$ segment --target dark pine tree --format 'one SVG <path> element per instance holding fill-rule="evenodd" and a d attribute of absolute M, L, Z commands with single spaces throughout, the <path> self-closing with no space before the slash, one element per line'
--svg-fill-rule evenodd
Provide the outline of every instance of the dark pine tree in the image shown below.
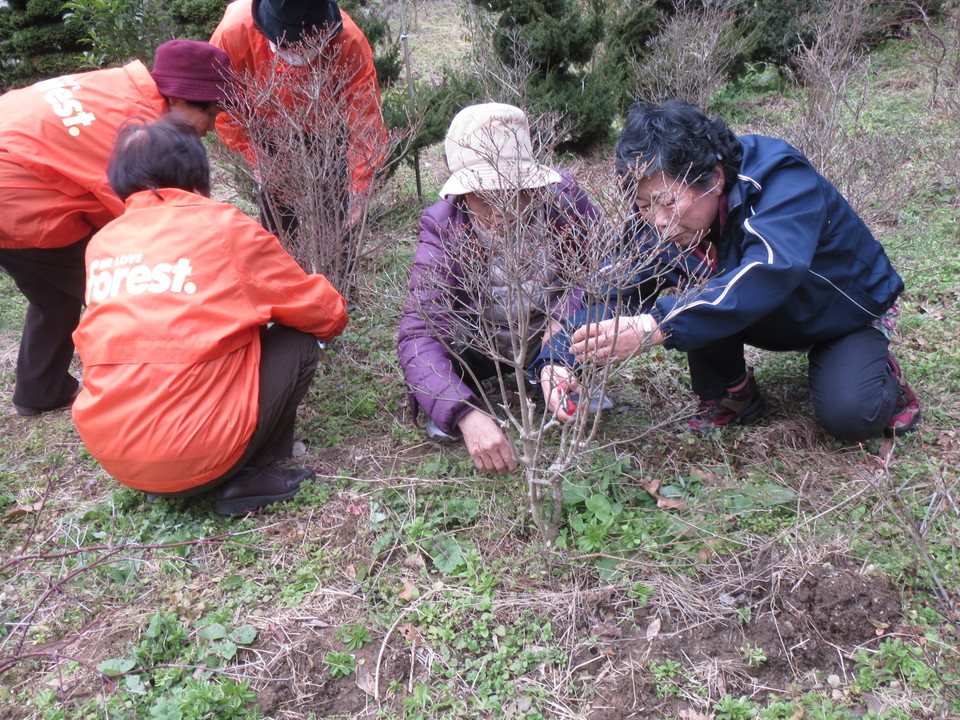
<path fill-rule="evenodd" d="M 0 9 L 0 92 L 22 86 L 39 79 L 76 71 L 81 65 L 80 53 L 83 49 L 80 40 L 83 35 L 81 30 L 67 27 L 62 21 L 62 0 L 8 0 Z"/>
<path fill-rule="evenodd" d="M 570 146 L 587 145 L 607 138 L 616 108 L 616 99 L 613 85 L 600 73 L 590 71 L 590 63 L 604 35 L 603 0 L 590 0 L 585 5 L 575 0 L 470 0 L 479 8 L 499 14 L 493 41 L 494 50 L 499 60 L 509 67 L 516 67 L 521 63 L 529 63 L 532 71 L 524 91 L 533 111 L 564 113 L 567 122 L 573 126 L 564 144 Z"/>

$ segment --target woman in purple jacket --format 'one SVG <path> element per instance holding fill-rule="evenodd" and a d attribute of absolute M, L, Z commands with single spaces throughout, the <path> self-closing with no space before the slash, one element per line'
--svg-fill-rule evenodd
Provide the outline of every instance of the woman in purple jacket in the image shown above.
<path fill-rule="evenodd" d="M 527 118 L 520 109 L 506 104 L 488 103 L 465 108 L 454 118 L 445 141 L 446 160 L 452 174 L 440 191 L 441 200 L 424 211 L 399 334 L 398 351 L 416 417 L 421 407 L 427 415 L 427 431 L 432 439 L 450 442 L 461 436 L 478 470 L 500 474 L 513 471 L 518 465 L 512 448 L 497 422 L 484 409 L 477 383 L 497 374 L 498 365 L 521 369 L 532 362 L 561 320 L 580 307 L 579 294 L 571 291 L 570 277 L 565 277 L 561 261 L 583 247 L 603 219 L 572 177 L 534 161 Z M 515 248 L 522 247 L 524 258 L 516 258 Z M 525 337 L 517 337 L 518 328 L 523 328 Z"/>

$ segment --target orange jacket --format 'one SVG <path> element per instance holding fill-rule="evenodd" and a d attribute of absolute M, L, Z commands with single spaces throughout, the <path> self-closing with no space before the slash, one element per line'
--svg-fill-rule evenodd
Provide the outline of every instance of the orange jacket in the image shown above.
<path fill-rule="evenodd" d="M 125 213 L 95 235 L 87 249 L 87 308 L 73 337 L 84 366 L 83 388 L 72 409 L 81 440 L 106 471 L 125 485 L 148 492 L 174 492 L 192 488 L 219 477 L 238 460 L 254 430 L 258 412 L 260 327 L 272 320 L 328 340 L 340 334 L 347 322 L 344 300 L 323 275 L 307 275 L 272 235 L 236 208 L 180 189 L 161 189 L 159 198 L 148 190 L 128 197 Z"/>
<path fill-rule="evenodd" d="M 144 64 L 134 61 L 122 67 L 54 78 L 0 95 L 0 207 L 0 248 L 63 247 L 79 241 L 121 213 L 124 205 L 109 187 L 106 171 L 118 126 L 132 115 L 154 120 L 166 112 L 166 103 Z"/>
<path fill-rule="evenodd" d="M 341 10 L 343 29 L 329 44 L 323 55 L 335 66 L 323 74 L 324 87 L 331 83 L 342 92 L 349 134 L 347 158 L 354 192 L 362 192 L 369 188 L 375 168 L 383 160 L 387 135 L 382 115 L 380 94 L 371 48 L 365 36 L 350 17 Z M 263 120 L 279 115 L 278 109 L 294 110 L 298 115 L 309 112 L 302 109 L 312 104 L 306 94 L 297 90 L 310 86 L 310 68 L 299 68 L 280 61 L 270 48 L 268 39 L 257 29 L 253 19 L 250 0 L 235 0 L 227 6 L 224 16 L 208 41 L 228 53 L 239 87 L 265 88 L 272 71 L 278 74 L 279 90 L 262 99 Z M 249 137 L 236 118 L 224 112 L 217 119 L 217 133 L 228 147 L 244 154 L 256 171 L 254 155 L 249 145 Z M 331 123 L 321 115 L 316 119 L 304 118 L 304 128 L 309 132 L 322 133 Z"/>

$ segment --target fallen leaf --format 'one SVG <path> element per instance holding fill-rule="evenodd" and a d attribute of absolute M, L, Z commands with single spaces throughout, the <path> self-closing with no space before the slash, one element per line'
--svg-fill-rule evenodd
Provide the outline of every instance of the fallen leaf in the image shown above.
<path fill-rule="evenodd" d="M 402 562 L 403 566 L 412 569 L 422 569 L 426 567 L 426 563 L 422 554 L 418 552 L 414 552 L 407 555 Z"/>
<path fill-rule="evenodd" d="M 594 633 L 596 635 L 599 642 L 610 642 L 622 636 L 622 631 L 617 625 L 610 623 L 604 622 L 595 626 Z"/>
<path fill-rule="evenodd" d="M 641 480 L 639 483 L 642 488 L 655 499 L 659 508 L 666 510 L 683 510 L 687 508 L 683 502 L 665 497 L 659 493 L 661 481 L 655 478 L 650 480 Z"/>
<path fill-rule="evenodd" d="M 661 496 L 655 496 L 657 499 L 657 504 L 658 508 L 666 510 L 685 510 L 686 508 L 685 504 L 681 501 L 663 497 Z"/>
<path fill-rule="evenodd" d="M 656 616 L 648 625 L 645 631 L 645 638 L 650 641 L 657 637 L 661 628 L 661 620 Z"/>
<path fill-rule="evenodd" d="M 693 709 L 686 709 L 680 711 L 678 715 L 679 720 L 710 720 L 708 716 L 701 713 Z"/>
<path fill-rule="evenodd" d="M 399 626 L 398 629 L 399 633 L 409 642 L 414 645 L 418 645 L 422 644 L 423 640 L 422 636 L 417 628 L 412 623 L 406 623 Z"/>
<path fill-rule="evenodd" d="M 654 478 L 649 480 L 641 480 L 640 483 L 641 487 L 647 492 L 656 497 L 661 484 L 661 480 L 657 478 Z"/>
<path fill-rule="evenodd" d="M 366 694 L 376 698 L 376 679 L 373 672 L 364 664 L 357 665 L 355 682 L 358 688 Z"/>
<path fill-rule="evenodd" d="M 882 440 L 878 448 L 877 455 L 881 462 L 885 464 L 889 461 L 893 453 L 895 442 L 893 439 L 887 438 Z"/>
<path fill-rule="evenodd" d="M 878 714 L 882 713 L 884 706 L 883 700 L 879 695 L 869 692 L 864 692 L 862 696 L 868 710 Z"/>
<path fill-rule="evenodd" d="M 2 516 L 0 519 L 6 520 L 10 519 L 31 513 L 39 512 L 43 507 L 43 501 L 41 500 L 29 505 L 15 507 Z"/>
<path fill-rule="evenodd" d="M 419 591 L 415 584 L 410 579 L 403 579 L 403 588 L 397 597 L 402 601 L 409 602 L 419 596 Z"/>

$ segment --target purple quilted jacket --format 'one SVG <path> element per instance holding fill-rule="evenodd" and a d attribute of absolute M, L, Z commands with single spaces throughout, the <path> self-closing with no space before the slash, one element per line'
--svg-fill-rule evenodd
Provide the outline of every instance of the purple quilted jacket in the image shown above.
<path fill-rule="evenodd" d="M 399 329 L 398 354 L 408 388 L 415 422 L 421 408 L 446 434 L 457 435 L 457 424 L 470 410 L 479 406 L 479 399 L 469 385 L 462 380 L 440 335 L 451 339 L 457 314 L 453 306 L 468 309 L 463 314 L 475 313 L 480 298 L 471 297 L 463 286 L 462 269 L 450 249 L 455 237 L 462 236 L 470 221 L 462 196 L 448 196 L 425 210 L 420 219 L 419 241 L 411 270 L 408 295 Z M 552 187 L 555 194 L 547 204 L 546 220 L 551 231 L 564 238 L 567 247 L 581 247 L 588 237 L 587 229 L 603 222 L 601 215 L 590 202 L 586 194 L 569 174 L 559 171 L 563 180 Z M 562 320 L 581 306 L 579 294 L 572 296 L 568 293 L 560 297 L 550 310 L 551 318 Z"/>

